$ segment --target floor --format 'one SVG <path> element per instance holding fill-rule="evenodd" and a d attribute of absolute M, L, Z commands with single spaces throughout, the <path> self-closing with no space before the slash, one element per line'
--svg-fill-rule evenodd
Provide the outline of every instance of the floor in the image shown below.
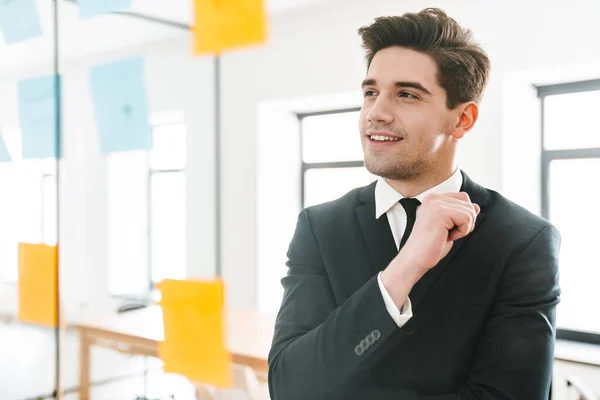
<path fill-rule="evenodd" d="M 0 400 L 31 400 L 52 399 L 55 375 L 55 336 L 53 330 L 10 322 L 0 322 Z M 105 349 L 93 348 L 91 356 L 92 362 L 91 372 L 93 385 L 91 396 L 92 400 L 134 400 L 139 396 L 143 396 L 146 388 L 146 394 L 149 399 L 168 399 L 170 395 L 175 395 L 176 400 L 193 400 L 193 387 L 186 379 L 175 375 L 162 374 L 160 360 L 129 356 Z M 78 400 L 79 352 L 77 332 L 70 331 L 65 334 L 62 344 L 61 373 L 63 400 Z M 219 396 L 224 400 L 247 399 L 244 393 L 232 391 Z M 146 366 L 150 372 L 144 377 Z"/>

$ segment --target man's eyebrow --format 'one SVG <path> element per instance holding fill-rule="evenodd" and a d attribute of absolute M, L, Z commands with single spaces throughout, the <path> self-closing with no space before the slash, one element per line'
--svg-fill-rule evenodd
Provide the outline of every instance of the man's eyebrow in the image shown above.
<path fill-rule="evenodd" d="M 420 91 L 428 95 L 433 95 L 430 91 L 420 83 L 415 81 L 399 81 L 395 83 L 395 87 L 400 88 L 412 88 Z M 364 80 L 363 81 L 361 87 L 372 86 L 376 86 L 377 82 L 375 79 L 369 78 Z"/>
<path fill-rule="evenodd" d="M 432 93 L 420 83 L 415 81 L 400 81 L 395 83 L 396 88 L 412 88 L 420 91 L 428 95 L 432 95 Z"/>
<path fill-rule="evenodd" d="M 367 86 L 376 86 L 376 80 L 374 79 L 364 79 L 361 85 L 362 89 L 363 88 Z"/>

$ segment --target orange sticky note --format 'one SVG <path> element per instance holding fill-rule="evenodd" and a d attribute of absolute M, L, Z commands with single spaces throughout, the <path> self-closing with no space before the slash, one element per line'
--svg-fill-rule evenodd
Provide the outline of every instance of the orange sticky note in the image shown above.
<path fill-rule="evenodd" d="M 25 322 L 54 327 L 58 326 L 58 280 L 58 247 L 39 244 L 19 243 L 18 248 L 19 279 L 18 284 L 19 295 L 18 320 Z"/>
<path fill-rule="evenodd" d="M 194 53 L 220 53 L 221 51 L 265 42 L 267 35 L 267 18 L 263 0 L 195 0 L 195 25 L 193 33 Z"/>
<path fill-rule="evenodd" d="M 159 354 L 164 363 L 164 371 L 182 375 L 194 382 L 207 384 L 222 388 L 228 388 L 232 387 L 231 356 L 226 348 L 224 317 L 224 290 L 222 281 L 164 280 L 159 285 L 164 325 L 164 341 L 159 344 Z"/>

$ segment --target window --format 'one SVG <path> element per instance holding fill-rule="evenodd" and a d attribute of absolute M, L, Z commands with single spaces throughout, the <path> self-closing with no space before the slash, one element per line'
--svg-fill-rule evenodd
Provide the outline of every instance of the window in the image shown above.
<path fill-rule="evenodd" d="M 341 110 L 299 115 L 301 138 L 302 168 L 302 206 L 306 207 L 336 199 L 355 188 L 367 185 L 375 179 L 364 167 L 363 155 L 358 126 L 359 109 L 347 109 Z"/>
<path fill-rule="evenodd" d="M 186 179 L 185 175 L 186 153 L 186 129 L 181 117 L 177 112 L 176 115 L 166 115 L 159 120 L 153 121 L 152 140 L 152 148 L 149 152 L 137 151 L 110 154 L 107 158 L 108 234 L 108 259 L 109 291 L 111 295 L 148 297 L 156 284 L 165 278 L 182 279 L 186 277 Z"/>
<path fill-rule="evenodd" d="M 107 202 L 107 248 L 108 290 L 111 295 L 139 297 L 147 297 L 149 288 L 148 257 L 148 151 L 130 151 L 110 154 L 106 157 L 107 186 L 106 190 Z"/>
<path fill-rule="evenodd" d="M 0 282 L 5 283 L 17 283 L 18 275 L 17 244 L 18 215 L 23 212 L 19 206 L 24 207 L 24 203 L 19 204 L 17 190 L 18 190 L 16 173 L 18 172 L 14 161 L 0 163 L 0 185 L 3 194 L 0 198 Z"/>
<path fill-rule="evenodd" d="M 41 198 L 41 203 L 42 207 L 41 214 L 41 234 L 42 242 L 49 245 L 55 245 L 57 241 L 58 204 L 57 199 L 57 190 L 58 186 L 57 179 L 57 164 L 56 159 L 49 158 L 41 161 L 41 175 L 42 179 Z"/>
<path fill-rule="evenodd" d="M 52 158 L 22 160 L 21 133 L 18 128 L 3 127 L 2 133 L 12 160 L 11 162 L 0 163 L 0 185 L 3 194 L 0 199 L 0 282 L 15 283 L 18 279 L 18 242 L 56 244 L 57 215 L 56 198 L 57 185 L 56 180 L 56 160 Z"/>
<path fill-rule="evenodd" d="M 184 279 L 186 274 L 186 178 L 184 170 L 186 162 L 186 129 L 184 124 L 169 124 L 155 127 L 153 131 L 153 148 L 150 154 L 149 192 L 150 210 L 149 220 L 150 224 L 150 279 L 153 286 L 165 278 L 178 279 Z"/>
<path fill-rule="evenodd" d="M 600 194 L 600 143 L 600 130 L 596 122 L 597 106 L 600 102 L 600 80 L 537 87 L 541 101 L 542 111 L 542 216 L 548 219 L 560 230 L 562 237 L 560 264 L 560 278 L 562 290 L 561 302 L 557 310 L 557 336 L 562 338 L 600 343 L 600 314 L 596 311 L 600 301 L 600 293 L 596 284 L 600 279 L 600 258 L 596 250 L 600 239 L 600 210 L 597 205 Z"/>

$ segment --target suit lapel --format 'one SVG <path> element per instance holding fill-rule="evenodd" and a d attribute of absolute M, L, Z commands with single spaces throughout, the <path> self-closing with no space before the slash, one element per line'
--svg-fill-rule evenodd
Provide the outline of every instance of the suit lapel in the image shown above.
<path fill-rule="evenodd" d="M 448 255 L 441 260 L 437 265 L 426 273 L 415 285 L 412 289 L 409 295 L 412 305 L 413 310 L 416 310 L 422 302 L 434 283 L 442 273 L 448 266 L 464 244 L 470 239 L 485 217 L 484 211 L 489 197 L 488 192 L 482 187 L 473 182 L 465 173 L 461 171 L 463 178 L 463 182 L 461 190 L 468 194 L 472 202 L 478 204 L 481 210 L 476 220 L 474 232 L 459 240 L 455 241 Z"/>
<path fill-rule="evenodd" d="M 367 246 L 372 264 L 372 275 L 384 270 L 397 254 L 397 249 L 389 224 L 387 217 L 385 214 L 378 219 L 375 218 L 375 200 L 374 193 L 376 181 L 368 186 L 364 187 L 359 194 L 360 203 L 355 210 L 361 229 L 363 236 Z"/>
<path fill-rule="evenodd" d="M 370 185 L 363 188 L 359 194 L 359 204 L 355 210 L 372 263 L 372 275 L 376 274 L 386 268 L 398 253 L 386 214 L 378 219 L 375 218 L 375 182 Z M 485 218 L 485 208 L 489 199 L 489 194 L 485 189 L 474 182 L 462 170 L 463 180 L 461 190 L 468 194 L 472 202 L 478 204 L 481 209 L 476 221 L 474 231 L 465 238 L 455 241 L 448 255 L 422 277 L 412 289 L 409 295 L 414 311 L 420 305 L 435 282 L 442 273 L 446 269 L 465 243 L 470 239 Z"/>

